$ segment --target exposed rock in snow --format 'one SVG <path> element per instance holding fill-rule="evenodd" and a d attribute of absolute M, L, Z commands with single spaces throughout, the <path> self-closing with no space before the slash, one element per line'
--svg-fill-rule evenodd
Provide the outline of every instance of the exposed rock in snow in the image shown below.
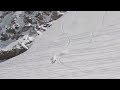
<path fill-rule="evenodd" d="M 34 41 L 34 42 L 30 49 L 26 52 L 20 55 L 10 59 L 2 63 L 0 63 L 0 78 L 8 78 L 12 79 L 17 78 L 22 79 L 26 78 L 31 79 L 47 78 L 52 79 L 52 78 L 56 79 L 68 79 L 66 78 L 73 79 L 99 78 L 106 79 L 114 78 L 112 79 L 118 78 L 119 80 L 120 76 L 120 23 L 120 11 L 107 11 L 107 13 L 104 12 L 106 11 L 82 11 L 74 12 L 76 11 L 71 11 L 69 12 L 68 12 L 62 17 L 58 20 L 46 31 L 42 37 L 38 36 L 37 37 Z M 13 52 L 18 52 L 15 50 L 13 50 Z"/>
<path fill-rule="evenodd" d="M 14 49 L 16 48 L 21 49 L 19 48 L 23 47 L 27 49 L 30 49 L 28 48 L 30 44 L 27 43 L 32 43 L 32 42 L 37 35 L 42 35 L 43 32 L 47 30 L 47 28 L 48 28 L 52 25 L 52 21 L 54 21 L 53 16 L 54 18 L 54 13 L 58 11 L 52 12 L 54 11 L 1 11 L 0 14 L 0 20 L 1 18 L 0 26 L 0 53 L 2 53 L 2 51 L 1 50 L 8 51 L 12 50 L 14 47 Z M 58 19 L 60 17 L 61 13 L 60 12 L 55 15 L 55 17 Z M 24 36 L 29 38 L 29 37 L 31 38 L 32 36 L 32 41 L 30 40 L 25 39 Z"/>

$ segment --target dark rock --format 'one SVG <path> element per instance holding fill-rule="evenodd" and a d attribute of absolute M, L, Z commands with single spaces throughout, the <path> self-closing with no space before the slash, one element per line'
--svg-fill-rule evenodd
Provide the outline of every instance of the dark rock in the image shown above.
<path fill-rule="evenodd" d="M 23 48 L 21 49 L 13 49 L 9 51 L 1 51 L 0 54 L 0 60 L 4 60 L 9 59 L 18 55 L 26 51 L 27 50 Z"/>
<path fill-rule="evenodd" d="M 2 32 L 1 37 L 0 39 L 4 41 L 8 40 L 10 37 L 8 34 L 4 33 L 3 34 Z"/>

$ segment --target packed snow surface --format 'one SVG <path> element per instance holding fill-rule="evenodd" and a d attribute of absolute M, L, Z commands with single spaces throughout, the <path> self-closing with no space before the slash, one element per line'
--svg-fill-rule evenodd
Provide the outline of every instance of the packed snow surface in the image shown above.
<path fill-rule="evenodd" d="M 74 78 L 72 79 L 79 78 L 120 78 L 120 11 L 71 11 L 66 13 L 65 13 L 63 17 L 62 17 L 58 20 L 50 27 L 48 31 L 47 31 L 42 35 L 37 36 L 32 47 L 26 52 L 20 55 L 1 63 L 0 64 L 0 78 L 51 78 L 59 78 L 57 79 L 63 78 Z"/>

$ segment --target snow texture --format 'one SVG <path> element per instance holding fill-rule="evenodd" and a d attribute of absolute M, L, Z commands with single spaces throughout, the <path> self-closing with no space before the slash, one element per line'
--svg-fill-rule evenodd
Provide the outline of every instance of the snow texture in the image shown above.
<path fill-rule="evenodd" d="M 26 78 L 31 78 L 38 79 L 36 78 L 55 79 L 65 79 L 69 78 L 76 79 L 80 78 L 84 79 L 89 78 L 103 78 L 107 79 L 112 78 L 120 78 L 120 24 L 120 11 L 70 11 L 66 13 L 65 14 L 65 15 L 58 20 L 49 28 L 49 30 L 44 33 L 44 35 L 37 36 L 32 47 L 26 52 L 22 54 L 4 62 L 0 63 L 0 78 L 9 78 L 7 79 L 14 78 Z"/>

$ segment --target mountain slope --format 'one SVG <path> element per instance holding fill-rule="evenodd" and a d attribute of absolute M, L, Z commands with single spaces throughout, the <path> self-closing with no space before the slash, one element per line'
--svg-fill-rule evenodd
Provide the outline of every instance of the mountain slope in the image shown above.
<path fill-rule="evenodd" d="M 120 39 L 119 41 L 120 33 L 120 12 L 111 12 L 113 11 L 107 12 L 99 12 L 95 11 L 85 12 L 79 11 L 81 12 L 75 12 L 70 11 L 72 12 L 68 12 L 49 28 L 49 30 L 44 33 L 44 35 L 37 36 L 32 47 L 26 52 L 7 61 L 0 63 L 0 78 L 120 78 L 120 61 L 119 63 L 120 56 L 119 51 L 120 47 Z"/>
<path fill-rule="evenodd" d="M 45 31 L 52 25 L 53 21 L 57 20 L 58 19 L 63 15 L 65 11 L 1 11 L 0 14 L 0 60 L 6 60 L 22 53 L 29 49 L 33 42 L 35 37 L 40 34 L 41 34 Z"/>

